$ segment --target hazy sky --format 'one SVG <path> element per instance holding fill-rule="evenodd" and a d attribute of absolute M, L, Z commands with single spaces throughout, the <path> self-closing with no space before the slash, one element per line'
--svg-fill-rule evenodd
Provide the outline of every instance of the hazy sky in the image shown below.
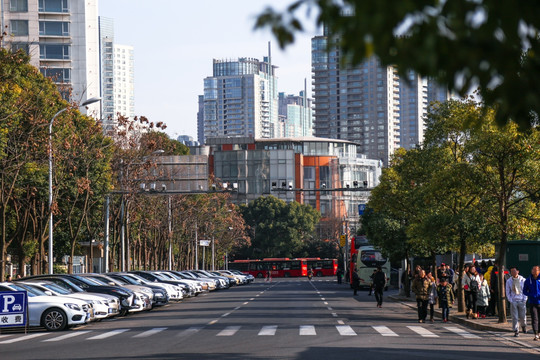
<path fill-rule="evenodd" d="M 212 59 L 236 59 L 240 57 L 251 57 L 261 60 L 268 52 L 268 41 L 272 41 L 272 63 L 277 66 L 278 91 L 296 95 L 304 86 L 304 78 L 308 79 L 308 96 L 311 96 L 311 37 L 319 34 L 312 28 L 296 38 L 296 43 L 282 52 L 268 30 L 253 30 L 256 15 L 263 11 L 269 3 L 280 10 L 294 0 L 203 0 L 191 1 L 169 0 L 99 0 L 99 15 L 114 19 L 115 43 L 134 46 L 135 58 L 135 114 L 147 116 L 152 122 L 163 121 L 168 125 L 166 131 L 171 137 L 186 134 L 197 138 L 196 116 L 198 108 L 198 96 L 203 94 L 203 78 L 212 75 Z M 315 21 L 312 16 L 311 23 Z"/>

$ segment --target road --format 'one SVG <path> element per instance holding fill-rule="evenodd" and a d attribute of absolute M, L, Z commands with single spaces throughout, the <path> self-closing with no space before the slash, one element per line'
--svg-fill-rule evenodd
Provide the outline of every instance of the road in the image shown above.
<path fill-rule="evenodd" d="M 378 359 L 491 359 L 538 359 L 539 352 L 523 348 L 511 341 L 511 334 L 479 332 L 456 324 L 439 322 L 419 324 L 414 311 L 398 302 L 385 302 L 382 309 L 377 308 L 373 297 L 362 291 L 355 298 L 346 285 L 338 285 L 327 277 L 310 281 L 306 279 L 274 279 L 270 284 L 259 280 L 250 285 L 206 294 L 148 312 L 136 314 L 115 320 L 109 320 L 57 333 L 33 331 L 26 335 L 22 333 L 0 335 L 0 359 L 20 359 L 311 359 Z"/>

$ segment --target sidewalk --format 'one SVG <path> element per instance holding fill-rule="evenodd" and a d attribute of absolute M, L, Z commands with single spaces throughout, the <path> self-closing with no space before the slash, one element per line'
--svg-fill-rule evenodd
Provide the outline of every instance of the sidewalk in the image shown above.
<path fill-rule="evenodd" d="M 507 323 L 498 323 L 498 317 L 489 317 L 481 319 L 467 319 L 465 312 L 457 313 L 457 304 L 450 310 L 449 321 L 451 322 L 464 325 L 470 328 L 477 330 L 500 332 L 512 332 L 512 320 L 510 316 L 507 316 Z M 404 296 L 395 294 L 397 295 L 389 295 L 388 298 L 394 301 L 400 302 L 405 305 L 416 311 L 417 307 L 415 298 L 413 294 L 408 298 Z M 532 329 L 530 326 L 530 317 L 527 322 L 528 326 L 528 334 L 520 334 L 520 339 L 526 339 L 530 337 L 532 342 L 533 335 L 532 334 Z M 441 317 L 441 313 L 436 304 L 435 309 L 435 317 L 436 321 L 440 321 Z"/>

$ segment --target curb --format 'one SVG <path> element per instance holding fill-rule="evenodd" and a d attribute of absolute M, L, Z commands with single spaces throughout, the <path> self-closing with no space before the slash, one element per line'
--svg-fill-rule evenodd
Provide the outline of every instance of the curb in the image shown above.
<path fill-rule="evenodd" d="M 503 327 L 506 325 L 494 326 L 480 322 L 483 320 L 471 320 L 467 319 L 463 316 L 455 315 L 450 314 L 448 319 L 454 323 L 461 324 L 473 329 L 477 330 L 499 332 L 512 332 L 511 326 L 509 323 L 507 328 Z M 399 302 L 404 305 L 412 309 L 416 310 L 416 305 L 409 303 L 411 299 L 407 299 L 397 296 L 391 295 L 387 297 L 394 301 Z M 435 314 L 440 316 L 442 312 L 438 309 L 435 309 Z"/>

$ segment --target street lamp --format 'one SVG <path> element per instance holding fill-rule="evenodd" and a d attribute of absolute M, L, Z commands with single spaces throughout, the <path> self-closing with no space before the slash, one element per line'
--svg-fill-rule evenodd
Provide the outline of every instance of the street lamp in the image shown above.
<path fill-rule="evenodd" d="M 53 220 L 52 203 L 53 199 L 52 190 L 53 174 L 52 151 L 52 128 L 54 121 L 58 115 L 67 110 L 69 108 L 67 107 L 58 111 L 53 117 L 50 122 L 49 127 L 49 165 L 49 210 L 50 214 L 49 219 L 49 262 L 48 266 L 49 274 L 53 274 Z M 85 106 L 102 100 L 100 97 L 94 97 L 85 101 L 78 106 L 80 107 Z"/>

